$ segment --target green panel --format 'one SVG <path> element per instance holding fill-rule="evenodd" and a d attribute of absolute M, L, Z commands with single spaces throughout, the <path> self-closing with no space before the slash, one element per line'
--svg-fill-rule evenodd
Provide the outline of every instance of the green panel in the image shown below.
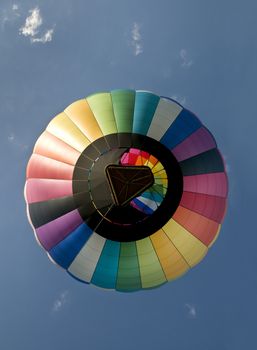
<path fill-rule="evenodd" d="M 142 284 L 142 288 L 152 288 L 164 283 L 167 281 L 165 275 L 161 266 L 157 255 L 151 241 L 149 237 L 143 239 L 136 242 L 137 247 L 139 264 Z"/>
<path fill-rule="evenodd" d="M 139 267 L 137 255 L 137 251 L 135 242 L 122 242 L 120 248 L 120 253 L 117 282 L 116 285 L 116 289 L 124 292 L 128 292 L 137 290 L 142 288 L 141 283 Z"/>
<path fill-rule="evenodd" d="M 110 93 L 99 93 L 90 96 L 86 99 L 101 129 L 103 134 L 106 135 L 114 133 L 117 133 L 117 128 L 113 111 L 112 99 Z"/>
<path fill-rule="evenodd" d="M 111 93 L 113 105 L 113 108 L 118 132 L 128 132 L 128 133 L 132 132 L 133 122 L 134 109 L 135 97 L 135 91 L 133 90 L 112 90 Z"/>

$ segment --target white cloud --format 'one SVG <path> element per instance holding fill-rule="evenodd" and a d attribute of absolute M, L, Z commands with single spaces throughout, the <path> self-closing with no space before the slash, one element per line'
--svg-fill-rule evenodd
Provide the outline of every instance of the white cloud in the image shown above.
<path fill-rule="evenodd" d="M 187 311 L 187 317 L 193 319 L 191 318 L 196 318 L 197 315 L 196 308 L 194 305 L 187 303 L 184 305 Z"/>
<path fill-rule="evenodd" d="M 185 68 L 188 68 L 192 66 L 193 62 L 189 57 L 188 53 L 186 49 L 181 49 L 179 54 L 181 61 L 181 66 Z"/>
<path fill-rule="evenodd" d="M 67 302 L 68 297 L 68 293 L 69 294 L 67 290 L 63 292 L 59 295 L 59 296 L 54 302 L 52 309 L 53 312 L 59 312 Z"/>
<path fill-rule="evenodd" d="M 42 25 L 42 18 L 40 12 L 40 10 L 37 6 L 36 8 L 29 10 L 30 15 L 26 18 L 24 26 L 21 27 L 19 31 L 21 35 L 28 36 L 34 37 L 38 32 L 38 28 Z"/>
<path fill-rule="evenodd" d="M 133 49 L 133 53 L 136 57 L 137 56 L 142 53 L 143 53 L 142 37 L 140 32 L 140 28 L 139 24 L 135 22 L 133 25 L 131 32 L 131 45 Z"/>
<path fill-rule="evenodd" d="M 49 29 L 48 28 L 44 34 L 42 34 L 42 32 L 41 28 L 43 21 L 43 19 L 41 15 L 40 10 L 37 6 L 36 8 L 29 10 L 29 14 L 30 14 L 25 20 L 25 24 L 19 29 L 19 33 L 24 36 L 26 37 L 30 37 L 31 43 L 42 43 L 44 44 L 48 42 L 52 41 L 54 30 L 53 28 Z"/>

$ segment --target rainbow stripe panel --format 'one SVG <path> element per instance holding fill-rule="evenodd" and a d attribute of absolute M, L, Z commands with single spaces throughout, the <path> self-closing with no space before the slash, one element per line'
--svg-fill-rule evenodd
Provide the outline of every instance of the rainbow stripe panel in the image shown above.
<path fill-rule="evenodd" d="M 169 98 L 157 96 L 151 92 L 122 89 L 94 94 L 73 103 L 50 121 L 45 130 L 38 138 L 27 166 L 25 190 L 24 190 L 28 216 L 37 241 L 52 260 L 75 278 L 85 283 L 91 283 L 101 288 L 127 292 L 155 288 L 182 275 L 201 261 L 218 236 L 227 206 L 228 182 L 223 159 L 212 134 L 193 113 Z M 133 225 L 141 225 L 142 229 L 149 218 L 154 215 L 157 221 L 161 207 L 173 199 L 169 197 L 169 187 L 176 181 L 160 152 L 158 157 L 154 152 L 154 147 L 147 147 L 152 143 L 157 144 L 171 154 L 178 164 L 181 174 L 183 186 L 181 197 L 174 213 L 153 232 L 143 238 L 130 240 L 106 238 L 99 228 L 99 224 L 106 220 L 109 226 L 108 215 L 114 207 L 108 184 L 104 179 L 104 168 L 108 162 L 125 166 L 142 166 L 149 167 L 153 175 L 153 184 L 131 200 L 127 207 L 128 213 L 137 213 L 139 218 Z M 123 225 L 116 222 L 116 231 L 123 236 Z M 123 211 L 123 207 L 114 209 L 118 212 Z M 117 213 L 113 212 L 113 223 Z M 95 205 L 100 207 L 96 214 Z M 144 137 L 145 142 L 138 143 Z"/>
<path fill-rule="evenodd" d="M 160 161 L 152 155 L 144 151 L 137 149 L 131 148 L 126 152 L 124 153 L 121 159 L 121 165 L 142 166 L 148 166 L 151 170 L 154 178 L 154 182 L 152 186 L 145 191 L 139 196 L 133 199 L 130 203 L 131 205 L 139 210 L 148 214 L 152 214 L 161 204 L 167 192 L 168 180 L 166 172 Z"/>

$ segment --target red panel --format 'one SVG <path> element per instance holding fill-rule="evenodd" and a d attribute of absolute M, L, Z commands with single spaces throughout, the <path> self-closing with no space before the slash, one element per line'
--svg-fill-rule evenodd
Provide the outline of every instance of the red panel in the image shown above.
<path fill-rule="evenodd" d="M 203 243 L 207 246 L 213 241 L 219 228 L 219 224 L 218 223 L 198 214 L 180 206 L 179 206 L 174 215 L 173 214 L 173 219 L 176 221 L 188 231 L 191 233 Z"/>
<path fill-rule="evenodd" d="M 212 196 L 199 193 L 184 192 L 181 200 L 180 205 L 190 210 L 198 213 L 210 219 L 221 223 L 225 214 L 226 206 L 226 199 L 221 197 Z"/>
<path fill-rule="evenodd" d="M 204 174 L 191 176 L 185 176 L 183 177 L 184 185 L 184 191 L 190 192 L 194 192 L 217 196 L 220 197 L 227 197 L 228 191 L 228 186 L 227 177 L 225 173 L 212 173 L 208 174 Z"/>
<path fill-rule="evenodd" d="M 149 158 L 150 154 L 148 152 L 142 151 L 141 152 L 141 156 L 147 159 Z"/>
<path fill-rule="evenodd" d="M 30 159 L 27 168 L 27 178 L 39 178 L 60 179 L 72 180 L 73 171 L 74 167 L 70 165 L 48 158 L 35 154 L 33 154 Z"/>
<path fill-rule="evenodd" d="M 44 201 L 60 197 L 68 196 L 72 196 L 72 180 L 64 180 L 42 179 L 28 179 L 26 183 L 25 191 L 26 195 L 26 201 L 29 203 Z"/>
<path fill-rule="evenodd" d="M 136 163 L 138 156 L 138 155 L 133 153 L 129 153 L 129 159 L 128 164 L 134 165 Z"/>

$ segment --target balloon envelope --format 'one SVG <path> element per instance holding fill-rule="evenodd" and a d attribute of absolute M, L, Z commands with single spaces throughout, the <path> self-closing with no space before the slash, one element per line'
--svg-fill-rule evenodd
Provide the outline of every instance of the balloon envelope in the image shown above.
<path fill-rule="evenodd" d="M 104 288 L 127 292 L 157 287 L 182 275 L 202 260 L 217 237 L 226 209 L 228 186 L 223 160 L 212 135 L 194 114 L 173 100 L 145 91 L 115 90 L 110 92 L 98 93 L 73 103 L 52 119 L 36 143 L 27 167 L 27 177 L 25 189 L 28 216 L 38 242 L 53 261 L 78 280 Z"/>

